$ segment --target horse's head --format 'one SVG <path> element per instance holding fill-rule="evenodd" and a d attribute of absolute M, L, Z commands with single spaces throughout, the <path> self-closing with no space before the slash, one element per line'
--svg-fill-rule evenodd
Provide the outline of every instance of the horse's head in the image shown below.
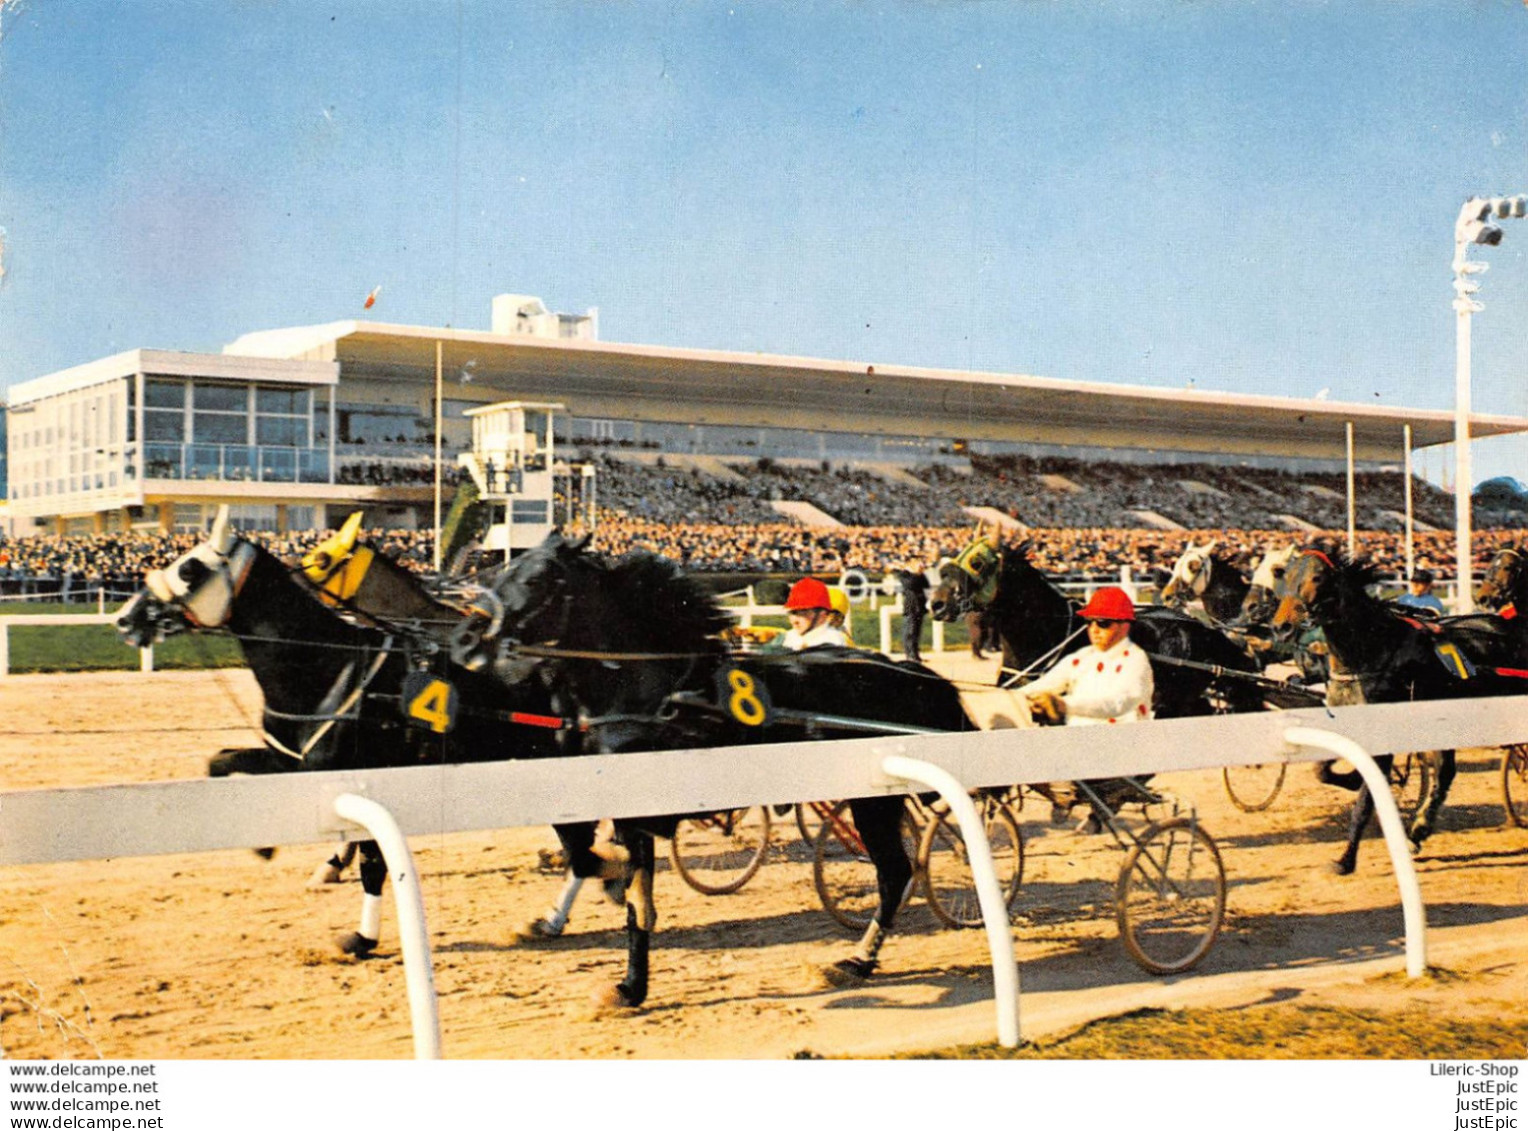
<path fill-rule="evenodd" d="M 1316 609 L 1328 578 L 1334 574 L 1336 567 L 1331 557 L 1322 550 L 1310 549 L 1293 556 L 1271 590 L 1276 605 L 1270 623 L 1276 632 L 1282 635 L 1292 634 Z"/>
<path fill-rule="evenodd" d="M 231 617 L 234 600 L 255 558 L 256 547 L 237 538 L 229 526 L 227 506 L 221 507 L 207 539 L 162 569 L 153 570 L 145 577 L 145 589 L 128 602 L 116 619 L 117 629 L 129 642 L 141 647 L 187 627 L 212 628 L 224 626 Z"/>
<path fill-rule="evenodd" d="M 1271 616 L 1277 603 L 1275 589 L 1287 570 L 1296 552 L 1296 546 L 1291 544 L 1283 549 L 1267 551 L 1254 567 L 1249 590 L 1243 601 L 1242 618 L 1245 622 L 1255 623 L 1266 622 Z"/>
<path fill-rule="evenodd" d="M 576 562 L 588 542 L 588 537 L 571 540 L 554 531 L 541 543 L 512 560 L 500 575 L 492 589 L 501 607 L 499 611 L 502 637 L 516 643 L 553 644 L 561 638 L 569 623 L 571 595 L 569 585 Z"/>
<path fill-rule="evenodd" d="M 357 545 L 363 514 L 358 511 L 353 513 L 336 533 L 313 548 L 301 560 L 302 572 L 319 590 L 326 603 L 333 604 L 353 597 L 374 559 L 374 551 L 367 547 Z"/>
<path fill-rule="evenodd" d="M 1521 591 L 1528 580 L 1528 560 L 1520 550 L 1508 548 L 1497 552 L 1485 570 L 1476 597 L 1478 604 L 1488 609 L 1497 610 L 1519 605 Z"/>
<path fill-rule="evenodd" d="M 1213 553 L 1217 545 L 1214 540 L 1203 547 L 1190 545 L 1176 561 L 1161 594 L 1164 604 L 1175 607 L 1182 607 L 1195 597 L 1202 597 L 1209 582 L 1214 562 Z"/>
<path fill-rule="evenodd" d="M 976 535 L 953 559 L 942 559 L 937 566 L 938 582 L 930 594 L 930 611 L 937 620 L 952 621 L 960 616 L 988 608 L 996 597 L 1003 558 L 999 536 L 995 530 L 988 534 L 979 523 Z"/>

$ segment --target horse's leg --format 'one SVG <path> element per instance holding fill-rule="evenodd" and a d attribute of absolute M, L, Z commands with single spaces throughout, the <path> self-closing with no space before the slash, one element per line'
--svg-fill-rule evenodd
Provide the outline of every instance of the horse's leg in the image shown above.
<path fill-rule="evenodd" d="M 1375 811 L 1375 801 L 1369 788 L 1366 784 L 1360 788 L 1351 810 L 1347 844 L 1342 854 L 1333 866 L 1333 871 L 1340 875 L 1348 875 L 1354 871 L 1360 842 Z M 1391 755 L 1376 756 L 1374 760 L 1382 775 L 1388 778 L 1393 759 Z"/>
<path fill-rule="evenodd" d="M 1340 788 L 1350 792 L 1357 791 L 1363 787 L 1362 775 L 1355 769 L 1340 774 L 1334 770 L 1335 760 L 1329 760 L 1315 763 L 1315 776 L 1320 783 Z"/>
<path fill-rule="evenodd" d="M 907 856 L 900 831 L 905 802 L 901 796 L 851 800 L 850 807 L 858 833 L 876 868 L 878 891 L 877 910 L 853 954 L 825 969 L 822 974 L 832 985 L 849 986 L 861 983 L 874 972 L 878 964 L 878 955 L 913 878 L 913 867 Z"/>
<path fill-rule="evenodd" d="M 339 937 L 338 944 L 342 952 L 360 957 L 368 957 L 379 943 L 382 902 L 382 890 L 387 874 L 387 865 L 376 842 L 364 841 L 359 844 L 361 856 L 360 872 L 363 889 L 362 913 L 358 930 Z"/>
<path fill-rule="evenodd" d="M 1438 751 L 1429 780 L 1427 793 L 1420 801 L 1408 834 L 1414 852 L 1418 851 L 1421 845 L 1434 831 L 1438 816 L 1456 775 L 1456 752 L 1452 749 Z"/>
<path fill-rule="evenodd" d="M 347 842 L 344 847 L 318 866 L 309 880 L 311 886 L 317 886 L 338 883 L 343 873 L 354 860 L 357 850 L 357 842 Z"/>
<path fill-rule="evenodd" d="M 627 830 L 628 847 L 631 855 L 631 876 L 626 893 L 628 964 L 625 979 L 614 987 L 614 998 L 604 998 L 603 1003 L 634 1008 L 640 1007 L 645 1002 L 649 986 L 650 949 L 651 935 L 656 925 L 656 911 L 653 899 L 653 885 L 656 852 L 653 836 L 644 831 Z"/>

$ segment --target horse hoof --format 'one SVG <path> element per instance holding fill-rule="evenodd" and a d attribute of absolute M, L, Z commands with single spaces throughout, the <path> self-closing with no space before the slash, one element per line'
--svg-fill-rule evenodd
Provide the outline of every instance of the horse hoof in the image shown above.
<path fill-rule="evenodd" d="M 1343 860 L 1333 861 L 1329 866 L 1329 870 L 1331 874 L 1338 875 L 1349 875 L 1353 873 L 1355 869 L 1355 863 Z"/>
<path fill-rule="evenodd" d="M 359 958 L 369 958 L 377 946 L 379 940 L 369 938 L 356 931 L 338 936 L 336 943 L 341 952 Z"/>
<path fill-rule="evenodd" d="M 309 880 L 309 887 L 319 887 L 327 885 L 341 883 L 341 872 L 333 865 L 327 862 L 321 864 L 316 867 Z"/>
<path fill-rule="evenodd" d="M 276 847 L 261 847 L 253 850 L 257 856 L 263 860 L 269 861 L 274 858 L 276 851 Z"/>
<path fill-rule="evenodd" d="M 876 962 L 857 959 L 845 959 L 823 968 L 821 972 L 824 979 L 830 986 L 837 988 L 853 988 L 863 985 L 873 973 L 877 966 Z"/>
<path fill-rule="evenodd" d="M 511 932 L 510 945 L 528 945 L 555 939 L 563 935 L 564 927 L 556 925 L 546 917 L 540 917 Z"/>
<path fill-rule="evenodd" d="M 596 991 L 591 996 L 591 1005 L 597 1013 L 628 1013 L 637 1010 L 642 1003 L 631 1000 L 625 987 L 619 983 Z"/>

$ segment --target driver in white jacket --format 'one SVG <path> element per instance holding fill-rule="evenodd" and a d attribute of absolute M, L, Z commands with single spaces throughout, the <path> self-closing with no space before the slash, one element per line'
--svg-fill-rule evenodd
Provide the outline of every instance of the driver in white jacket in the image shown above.
<path fill-rule="evenodd" d="M 1024 689 L 1032 717 L 1040 723 L 1075 725 L 1101 725 L 1137 722 L 1152 718 L 1153 675 L 1146 653 L 1128 637 L 1135 618 L 1134 604 L 1122 588 L 1108 587 L 1097 590 L 1079 615 L 1087 621 L 1088 646 L 1066 656 L 1051 669 Z"/>

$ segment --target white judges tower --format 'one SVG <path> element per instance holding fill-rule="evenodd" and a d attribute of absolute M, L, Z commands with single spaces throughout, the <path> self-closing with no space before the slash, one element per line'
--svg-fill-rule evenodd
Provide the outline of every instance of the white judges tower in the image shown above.
<path fill-rule="evenodd" d="M 565 479 L 566 519 L 572 520 L 575 495 L 582 503 L 586 524 L 592 528 L 594 518 L 593 467 L 585 465 L 575 469 L 554 459 L 554 418 L 566 408 L 559 402 L 503 401 L 466 411 L 472 426 L 472 449 L 457 458 L 471 476 L 482 501 L 489 509 L 489 519 L 481 548 L 509 556 L 539 544 L 556 526 L 556 480 Z"/>

